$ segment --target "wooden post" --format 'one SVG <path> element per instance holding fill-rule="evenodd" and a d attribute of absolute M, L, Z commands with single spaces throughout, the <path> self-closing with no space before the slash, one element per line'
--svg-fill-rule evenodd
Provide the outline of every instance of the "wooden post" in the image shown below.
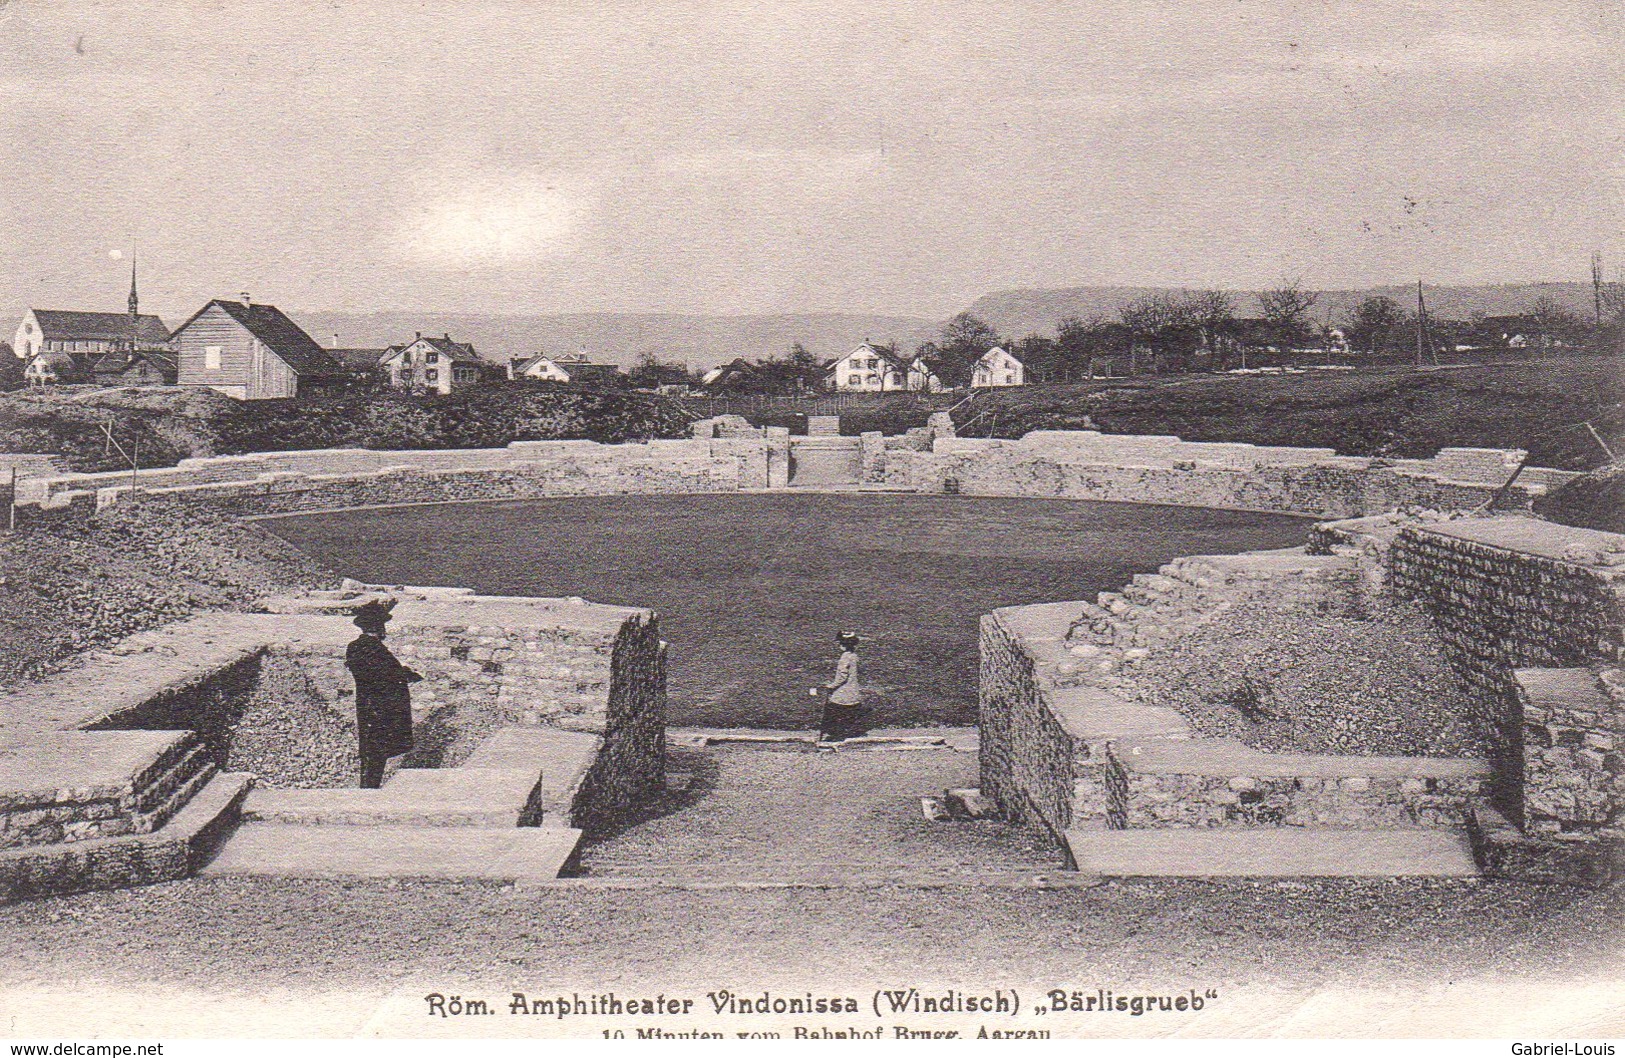
<path fill-rule="evenodd" d="M 132 450 L 130 458 L 131 462 L 132 474 L 131 487 L 135 488 L 137 484 L 139 441 L 138 434 L 132 441 Z"/>
<path fill-rule="evenodd" d="M 1595 429 L 1591 423 L 1588 421 L 1583 424 L 1585 428 L 1607 455 L 1611 463 L 1617 464 L 1619 461 L 1612 449 Z"/>
<path fill-rule="evenodd" d="M 8 506 L 8 531 L 14 532 L 16 528 L 16 509 L 17 469 L 14 464 L 10 469 L 10 492 Z"/>

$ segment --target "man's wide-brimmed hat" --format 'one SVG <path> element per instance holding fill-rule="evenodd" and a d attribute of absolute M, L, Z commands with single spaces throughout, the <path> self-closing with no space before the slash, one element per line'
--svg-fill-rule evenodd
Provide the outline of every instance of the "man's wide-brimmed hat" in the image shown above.
<path fill-rule="evenodd" d="M 382 628 L 392 617 L 393 599 L 386 603 L 378 600 L 371 600 L 356 608 L 353 619 L 353 623 L 360 628 Z"/>

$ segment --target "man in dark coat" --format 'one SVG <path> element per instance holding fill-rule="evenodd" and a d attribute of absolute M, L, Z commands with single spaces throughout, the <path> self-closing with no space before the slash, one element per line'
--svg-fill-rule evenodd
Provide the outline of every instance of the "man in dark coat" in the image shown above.
<path fill-rule="evenodd" d="M 418 673 L 403 665 L 384 644 L 387 622 L 391 619 L 390 608 L 374 600 L 358 608 L 353 622 L 363 631 L 347 648 L 346 664 L 356 681 L 356 708 L 362 788 L 379 789 L 388 759 L 409 752 L 413 746 L 409 684 L 423 679 Z"/>

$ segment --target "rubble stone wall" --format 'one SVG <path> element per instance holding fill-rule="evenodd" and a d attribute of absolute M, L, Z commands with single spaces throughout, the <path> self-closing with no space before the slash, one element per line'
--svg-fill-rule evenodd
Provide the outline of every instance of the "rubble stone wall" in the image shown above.
<path fill-rule="evenodd" d="M 1387 553 L 1391 588 L 1422 603 L 1443 633 L 1452 666 L 1473 691 L 1501 778 L 1496 805 L 1516 824 L 1550 822 L 1562 828 L 1592 824 L 1594 812 L 1577 811 L 1572 799 L 1562 804 L 1527 788 L 1532 753 L 1545 786 L 1592 785 L 1547 751 L 1578 739 L 1583 749 L 1587 722 L 1566 723 L 1580 718 L 1528 716 L 1515 670 L 1579 668 L 1618 659 L 1625 619 L 1625 567 L 1612 564 L 1625 548 L 1625 537 L 1520 518 L 1484 519 L 1402 528 Z M 1619 718 L 1593 716 L 1596 742 Z M 1571 767 L 1588 766 L 1584 755 L 1571 759 Z"/>
<path fill-rule="evenodd" d="M 1474 806 L 1487 792 L 1488 778 L 1475 777 L 1320 775 L 1263 777 L 1192 774 L 1149 774 L 1133 770 L 1131 761 L 1113 759 L 1113 767 L 1123 787 L 1123 827 L 1307 826 L 1362 829 L 1392 827 L 1466 826 Z M 1359 771 L 1358 758 L 1345 758 L 1345 771 Z"/>
<path fill-rule="evenodd" d="M 1525 453 L 1480 449 L 1446 449 L 1427 460 L 1387 460 L 1340 456 L 1331 450 L 1182 441 L 1178 437 L 1104 435 L 1093 431 L 1035 431 L 1018 440 L 939 438 L 930 452 L 888 450 L 882 479 L 889 486 L 923 491 L 987 495 L 1021 495 L 1306 513 L 1326 517 L 1349 517 L 1408 507 L 1459 509 L 1481 506 L 1495 496 L 1499 507 L 1522 509 L 1573 474 L 1527 467 L 1505 495 L 1496 496 Z"/>
<path fill-rule="evenodd" d="M 457 767 L 499 727 L 546 726 L 595 733 L 603 742 L 592 776 L 591 808 L 601 815 L 623 808 L 663 780 L 665 668 L 656 615 L 648 611 L 562 600 L 478 596 L 458 589 L 400 589 L 407 603 L 397 607 L 387 640 L 393 652 L 425 678 L 412 687 L 415 747 L 403 762 L 406 767 Z M 299 613 L 267 618 L 256 649 L 227 654 L 225 663 L 203 664 L 187 678 L 169 681 L 85 725 L 96 730 L 188 730 L 197 731 L 214 763 L 223 770 L 256 773 L 262 785 L 276 787 L 336 787 L 353 785 L 358 779 L 353 680 L 344 665 L 345 647 L 355 631 L 346 618 Z M 208 635 L 209 618 L 196 618 L 185 635 Z M 189 649 L 177 632 L 177 652 Z"/>
<path fill-rule="evenodd" d="M 982 793 L 994 798 L 1009 817 L 1043 824 L 1058 835 L 1073 825 L 1074 788 L 1078 771 L 1073 762 L 1081 748 L 1048 706 L 1033 658 L 1023 649 L 1021 641 L 996 612 L 981 618 L 979 703 L 980 781 Z"/>
<path fill-rule="evenodd" d="M 1450 509 L 1477 507 L 1494 497 L 1502 507 L 1522 509 L 1573 474 L 1526 467 L 1512 487 L 1498 494 L 1524 453 L 1483 449 L 1445 449 L 1429 460 L 1384 460 L 1339 456 L 1329 449 L 1186 442 L 1176 437 L 1107 435 L 1092 431 L 1035 431 L 1018 440 L 963 439 L 930 427 L 891 439 L 874 433 L 861 438 L 861 484 L 922 492 L 1034 496 L 1249 509 L 1348 517 L 1407 507 Z M 140 471 L 133 486 L 128 473 L 66 474 L 26 478 L 19 483 L 20 518 L 25 525 L 73 517 L 152 493 L 199 499 L 245 514 L 407 503 L 629 493 L 720 492 L 787 487 L 789 459 L 797 442 L 781 428 L 758 429 L 727 416 L 694 424 L 694 438 L 611 445 L 585 441 L 516 442 L 501 449 L 425 451 L 324 450 L 188 459 L 173 467 Z"/>

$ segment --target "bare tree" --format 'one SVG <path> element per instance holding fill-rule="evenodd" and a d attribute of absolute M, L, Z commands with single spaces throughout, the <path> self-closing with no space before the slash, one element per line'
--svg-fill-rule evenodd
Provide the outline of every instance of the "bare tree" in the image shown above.
<path fill-rule="evenodd" d="M 1283 344 L 1290 344 L 1302 336 L 1308 327 L 1306 318 L 1310 310 L 1318 303 L 1320 296 L 1319 292 L 1302 289 L 1301 280 L 1293 279 L 1285 281 L 1278 287 L 1261 292 L 1259 298 L 1264 317 L 1278 334 Z"/>

